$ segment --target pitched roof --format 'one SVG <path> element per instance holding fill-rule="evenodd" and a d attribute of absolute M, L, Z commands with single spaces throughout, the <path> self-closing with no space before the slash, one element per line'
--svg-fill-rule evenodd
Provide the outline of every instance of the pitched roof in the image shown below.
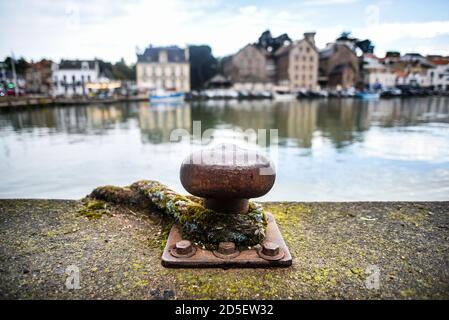
<path fill-rule="evenodd" d="M 284 54 L 289 52 L 293 47 L 293 44 L 289 44 L 289 45 L 281 47 L 277 50 L 276 51 L 274 54 L 276 56 L 280 56 Z"/>
<path fill-rule="evenodd" d="M 95 69 L 96 60 L 61 60 L 61 61 L 59 64 L 59 70 L 64 69 L 68 70 L 68 69 L 72 70 L 81 69 L 83 63 L 86 62 L 88 63 L 88 68 L 91 69 Z"/>
<path fill-rule="evenodd" d="M 305 38 L 298 41 L 296 41 L 286 46 L 281 47 L 273 54 L 276 56 L 280 56 L 287 53 L 292 49 L 302 42 L 304 42 L 308 43 L 317 53 L 318 51 L 315 45 Z"/>
<path fill-rule="evenodd" d="M 167 52 L 167 62 L 188 62 L 186 58 L 185 51 L 177 46 L 159 47 L 155 47 L 149 46 L 151 47 L 146 48 L 143 54 L 137 54 L 137 58 L 138 62 L 159 62 L 160 51 L 164 51 Z"/>

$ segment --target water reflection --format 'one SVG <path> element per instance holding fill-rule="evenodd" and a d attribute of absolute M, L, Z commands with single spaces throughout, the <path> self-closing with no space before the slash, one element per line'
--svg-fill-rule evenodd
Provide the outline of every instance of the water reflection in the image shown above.
<path fill-rule="evenodd" d="M 184 129 L 193 134 L 192 121 L 201 121 L 201 131 L 214 128 L 219 136 L 229 129 L 278 129 L 280 154 L 278 183 L 268 199 L 313 200 L 388 200 L 387 189 L 395 199 L 416 199 L 416 191 L 421 199 L 442 199 L 449 186 L 449 98 L 428 98 L 379 100 L 367 102 L 353 99 L 305 100 L 289 102 L 261 101 L 212 101 L 171 105 L 151 105 L 147 102 L 120 104 L 34 108 L 0 112 L 0 172 L 5 182 L 0 188 L 0 197 L 39 196 L 77 198 L 101 182 L 123 184 L 142 177 L 159 178 L 178 187 L 178 165 L 185 152 L 180 143 L 170 143 L 170 135 L 173 129 Z M 90 175 L 79 178 L 85 170 Z M 367 180 L 374 181 L 369 187 Z M 31 187 L 44 186 L 38 190 Z"/>
<path fill-rule="evenodd" d="M 67 107 L 51 107 L 39 109 L 30 109 L 12 112 L 3 111 L 0 115 L 0 128 L 4 130 L 10 128 L 19 134 L 23 132 L 34 132 L 30 129 L 47 128 L 49 134 L 60 132 L 82 134 L 105 134 L 118 126 L 126 127 L 136 118 L 142 135 L 142 143 L 169 143 L 170 132 L 177 128 L 185 129 L 192 134 L 192 121 L 200 119 L 202 132 L 210 128 L 239 128 L 243 130 L 250 129 L 279 129 L 280 144 L 310 149 L 315 132 L 328 139 L 339 149 L 352 143 L 363 139 L 363 135 L 371 126 L 390 127 L 412 126 L 430 122 L 449 123 L 449 104 L 447 98 L 396 99 L 365 102 L 353 99 L 317 100 L 310 100 L 286 102 L 256 101 L 211 101 L 188 104 L 152 106 L 145 102 L 125 104 L 79 106 Z"/>
<path fill-rule="evenodd" d="M 138 116 L 139 118 L 139 127 L 142 133 L 142 142 L 147 143 L 165 143 L 170 142 L 170 135 L 173 130 L 178 129 L 184 129 L 190 132 L 192 122 L 190 106 L 184 104 L 174 105 L 159 105 L 150 107 L 146 104 L 140 104 Z"/>

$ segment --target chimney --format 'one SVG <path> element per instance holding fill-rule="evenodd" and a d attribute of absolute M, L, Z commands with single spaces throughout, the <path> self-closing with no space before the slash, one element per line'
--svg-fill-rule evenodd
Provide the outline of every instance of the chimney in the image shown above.
<path fill-rule="evenodd" d="M 189 49 L 187 46 L 184 50 L 185 59 L 188 63 L 189 61 Z"/>
<path fill-rule="evenodd" d="M 315 46 L 315 36 L 316 32 L 308 32 L 304 33 L 304 38 Z"/>

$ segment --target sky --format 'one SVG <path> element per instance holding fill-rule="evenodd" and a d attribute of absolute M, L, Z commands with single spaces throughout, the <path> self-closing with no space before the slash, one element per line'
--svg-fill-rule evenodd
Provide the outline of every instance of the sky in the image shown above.
<path fill-rule="evenodd" d="M 229 55 L 249 43 L 255 42 L 262 32 L 269 29 L 274 36 L 287 32 L 293 40 L 302 38 L 304 32 L 315 31 L 317 47 L 323 48 L 328 42 L 332 42 L 343 31 L 350 31 L 353 36 L 362 39 L 369 38 L 375 44 L 375 53 L 379 56 L 390 50 L 404 52 L 419 52 L 423 54 L 436 54 L 449 55 L 449 0 L 416 1 L 412 0 L 305 0 L 287 1 L 181 0 L 129 0 L 125 1 L 111 0 L 81 0 L 75 1 L 53 0 L 0 0 L 0 58 L 12 54 L 36 61 L 44 57 L 58 61 L 62 59 L 85 59 L 100 58 L 110 61 L 117 61 L 123 57 L 128 63 L 136 62 L 136 54 L 149 45 L 173 45 L 206 44 L 211 46 L 215 56 Z"/>

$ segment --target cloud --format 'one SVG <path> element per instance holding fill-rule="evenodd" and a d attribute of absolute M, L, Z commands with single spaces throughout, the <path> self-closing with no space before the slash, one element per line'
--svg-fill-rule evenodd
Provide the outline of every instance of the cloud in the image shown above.
<path fill-rule="evenodd" d="M 377 53 L 389 50 L 410 51 L 423 51 L 422 42 L 426 40 L 425 53 L 430 53 L 436 49 L 431 47 L 440 47 L 440 53 L 445 54 L 449 54 L 449 45 L 444 45 L 445 49 L 436 43 L 432 45 L 430 40 L 434 39 L 437 43 L 438 38 L 445 35 L 449 35 L 449 21 L 432 21 L 428 22 L 400 22 L 382 23 L 375 25 L 352 29 L 355 36 L 371 39 L 375 43 Z"/>
<path fill-rule="evenodd" d="M 351 4 L 359 2 L 359 0 L 303 0 L 303 4 L 305 5 L 314 6 L 332 5 L 347 4 Z"/>
<path fill-rule="evenodd" d="M 150 43 L 157 45 L 165 45 L 210 44 L 215 55 L 221 56 L 233 53 L 248 43 L 256 41 L 261 32 L 269 28 L 275 36 L 285 32 L 295 39 L 301 38 L 304 31 L 317 31 L 317 43 L 321 48 L 328 42 L 332 41 L 344 30 L 352 30 L 354 36 L 371 39 L 376 46 L 376 51 L 395 49 L 402 51 L 425 47 L 429 51 L 436 47 L 440 52 L 448 49 L 447 41 L 442 41 L 441 37 L 448 35 L 449 21 L 385 23 L 356 27 L 353 20 L 345 22 L 335 18 L 334 9 L 317 5 L 332 4 L 349 4 L 361 1 L 353 0 L 308 0 L 303 3 L 242 5 L 231 1 L 215 0 L 210 1 L 202 0 L 195 1 L 179 0 L 149 1 L 134 0 L 125 2 L 106 0 L 84 0 L 73 2 L 42 0 L 38 2 L 22 0 L 13 2 L 0 1 L 0 26 L 3 38 L 0 42 L 0 56 L 9 54 L 13 50 L 19 56 L 37 59 L 44 56 L 57 60 L 61 58 L 88 58 L 99 57 L 113 61 L 123 57 L 128 61 L 135 61 L 135 47 L 145 48 Z M 76 8 L 71 15 L 69 8 Z"/>

